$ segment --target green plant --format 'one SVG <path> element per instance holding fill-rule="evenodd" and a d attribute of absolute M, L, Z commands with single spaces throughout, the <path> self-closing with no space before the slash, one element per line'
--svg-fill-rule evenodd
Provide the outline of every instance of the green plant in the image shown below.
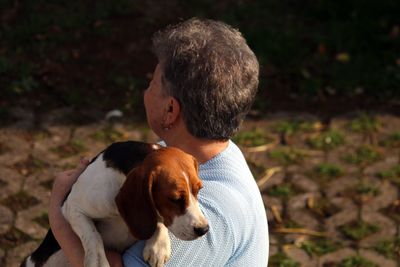
<path fill-rule="evenodd" d="M 370 195 L 375 196 L 379 195 L 380 192 L 378 187 L 369 184 L 363 183 L 359 183 L 356 187 L 355 189 L 357 194 L 364 195 Z"/>
<path fill-rule="evenodd" d="M 356 203 L 361 204 L 365 203 L 372 199 L 372 198 L 377 196 L 380 194 L 380 190 L 377 186 L 362 182 L 356 185 L 353 189 L 348 189 L 348 194 Z"/>
<path fill-rule="evenodd" d="M 367 223 L 363 221 L 357 221 L 340 227 L 340 231 L 347 237 L 353 240 L 357 241 L 362 239 L 371 234 L 375 233 L 379 231 L 379 227 L 376 225 L 372 225 Z"/>
<path fill-rule="evenodd" d="M 196 16 L 220 19 L 240 29 L 266 70 L 261 72 L 260 81 L 269 81 L 266 86 L 262 85 L 256 102 L 266 110 L 274 99 L 269 92 L 295 93 L 301 100 L 338 98 L 360 94 L 358 98 L 391 100 L 399 97 L 398 85 L 400 80 L 399 67 L 397 62 L 399 42 L 398 33 L 398 22 L 399 6 L 396 0 L 388 0 L 377 9 L 374 0 L 365 0 L 361 6 L 357 0 L 342 2 L 329 1 L 307 2 L 300 5 L 285 1 L 224 1 L 214 6 L 212 1 L 181 1 L 176 5 L 143 5 L 137 1 L 125 0 L 112 1 L 98 0 L 95 4 L 85 1 L 77 1 L 37 0 L 14 6 L 15 1 L 0 1 L 0 10 L 4 11 L 4 25 L 0 29 L 1 51 L 0 74 L 5 73 L 5 77 L 0 77 L 0 84 L 5 88 L 15 80 L 21 80 L 17 72 L 22 65 L 29 64 L 36 66 L 48 61 L 53 62 L 52 66 L 63 65 L 72 67 L 79 66 L 83 77 L 76 79 L 79 73 L 72 71 L 57 72 L 57 68 L 40 67 L 36 73 L 40 75 L 49 70 L 57 76 L 66 76 L 65 90 L 79 90 L 75 86 L 83 80 L 96 80 L 96 83 L 81 87 L 88 91 L 94 91 L 98 88 L 106 89 L 114 95 L 114 89 L 104 81 L 101 69 L 116 65 L 116 73 L 134 72 L 136 59 L 132 61 L 131 57 L 115 58 L 115 65 L 106 63 L 120 53 L 120 48 L 123 43 L 132 43 L 125 38 L 131 35 L 131 29 L 121 26 L 122 22 L 137 26 L 137 35 L 133 46 L 129 46 L 129 54 L 138 59 L 148 54 L 148 47 L 140 47 L 141 43 L 148 44 L 148 32 L 141 29 L 153 30 L 171 22 L 176 18 Z M 96 47 L 99 42 L 111 57 L 100 59 Z M 71 48 L 82 50 L 80 58 L 71 56 Z M 103 106 L 110 102 L 110 98 L 95 99 Z M 53 100 L 59 98 L 59 91 L 53 94 Z M 147 16 L 134 16 L 143 13 L 146 8 Z M 144 65 L 141 76 L 148 70 Z"/>
<path fill-rule="evenodd" d="M 83 152 L 87 150 L 87 149 L 84 142 L 82 140 L 78 139 L 73 139 L 68 142 L 69 143 L 64 144 L 52 149 L 52 151 L 58 154 L 59 156 L 64 157 L 69 157 Z"/>
<path fill-rule="evenodd" d="M 400 257 L 400 238 L 398 237 L 394 240 L 384 240 L 380 241 L 374 246 L 374 250 L 383 255 L 386 257 L 391 258 Z"/>
<path fill-rule="evenodd" d="M 40 159 L 33 157 L 31 157 L 31 161 L 34 169 L 40 170 L 44 169 L 44 168 L 49 166 L 50 165 L 46 162 Z"/>
<path fill-rule="evenodd" d="M 71 146 L 77 151 L 80 152 L 82 152 L 86 150 L 86 148 L 83 140 L 78 139 L 74 139 L 70 141 Z"/>
<path fill-rule="evenodd" d="M 268 266 L 275 267 L 300 267 L 300 264 L 292 259 L 291 259 L 285 255 L 285 254 L 280 252 L 274 255 L 269 258 Z"/>
<path fill-rule="evenodd" d="M 269 151 L 269 156 L 273 159 L 284 165 L 288 165 L 301 163 L 304 159 L 306 156 L 302 151 L 290 148 L 283 148 L 281 149 L 274 150 L 270 152 Z"/>
<path fill-rule="evenodd" d="M 287 198 L 293 195 L 294 193 L 294 191 L 291 185 L 287 184 L 281 184 L 283 185 L 279 185 L 275 186 L 268 190 L 267 194 L 274 197 L 278 197 Z"/>
<path fill-rule="evenodd" d="M 313 130 L 315 128 L 313 123 L 312 122 L 300 120 L 293 119 L 291 120 L 284 120 L 280 121 L 274 125 L 274 131 L 278 133 L 280 137 L 280 143 L 286 145 L 290 145 L 290 137 L 294 135 L 295 133 L 300 132 L 309 132 Z"/>
<path fill-rule="evenodd" d="M 378 265 L 359 256 L 353 256 L 343 260 L 340 264 L 339 267 L 378 267 Z"/>
<path fill-rule="evenodd" d="M 249 131 L 244 131 L 240 132 L 233 138 L 234 142 L 243 146 L 250 147 L 260 146 L 266 144 L 267 144 L 273 141 L 273 139 L 267 135 L 265 131 L 260 128 L 256 127 Z"/>
<path fill-rule="evenodd" d="M 378 131 L 378 130 L 380 126 L 380 122 L 373 116 L 366 113 L 360 113 L 358 117 L 354 119 L 350 122 L 349 127 L 352 131 L 364 133 L 372 133 Z"/>
<path fill-rule="evenodd" d="M 241 27 L 250 44 L 254 48 L 262 63 L 269 63 L 275 68 L 272 77 L 279 76 L 284 78 L 276 78 L 281 83 L 285 82 L 289 88 L 300 87 L 302 93 L 310 95 L 323 95 L 331 92 L 336 95 L 352 95 L 358 91 L 372 93 L 375 88 L 374 96 L 381 98 L 389 92 L 398 95 L 394 85 L 400 80 L 394 60 L 397 56 L 398 38 L 388 39 L 388 30 L 381 26 L 394 27 L 399 9 L 395 1 L 389 1 L 377 11 L 376 6 L 372 0 L 366 0 L 362 7 L 357 5 L 357 1 L 351 0 L 344 3 L 323 1 L 301 5 L 294 4 L 283 1 L 267 1 L 237 2 L 231 4 L 218 12 L 217 7 L 213 9 L 214 14 L 222 14 L 223 20 Z M 198 12 L 199 4 L 192 0 L 187 5 Z M 380 47 L 386 47 L 390 50 L 371 55 L 369 51 L 378 51 Z M 304 45 L 304 34 L 307 28 L 307 39 L 310 45 Z M 383 62 L 387 62 L 390 67 L 377 69 Z M 208 13 L 204 2 L 200 7 L 203 12 Z M 374 23 L 374 17 L 376 21 L 383 20 L 382 24 Z M 310 28 L 310 23 L 320 26 Z M 371 31 L 377 35 L 371 36 Z M 368 45 L 364 44 L 368 39 Z M 379 87 L 383 90 L 375 90 Z"/>
<path fill-rule="evenodd" d="M 301 248 L 305 251 L 311 256 L 311 255 L 315 255 L 319 256 L 336 251 L 337 250 L 339 246 L 330 240 L 326 239 L 318 238 L 320 239 L 312 240 L 308 240 L 301 243 Z"/>
<path fill-rule="evenodd" d="M 400 185 L 400 165 L 397 165 L 387 170 L 378 172 L 377 175 L 378 177 L 390 180 L 391 181 L 396 184 Z"/>
<path fill-rule="evenodd" d="M 311 138 L 307 139 L 307 142 L 310 147 L 314 149 L 325 150 L 331 150 L 343 144 L 344 142 L 344 138 L 342 134 L 338 131 L 334 130 L 329 130 L 331 131 L 324 132 L 318 136 Z"/>
<path fill-rule="evenodd" d="M 400 147 L 400 131 L 397 131 L 388 136 L 386 139 L 379 143 L 382 145 L 387 147 L 398 148 Z"/>
<path fill-rule="evenodd" d="M 366 113 L 362 113 L 355 119 L 354 119 L 350 122 L 350 126 L 349 128 L 353 131 L 361 133 L 364 135 L 364 139 L 368 139 L 371 144 L 375 144 L 377 143 L 376 138 L 376 134 L 378 131 L 380 127 L 380 122 L 373 116 Z"/>
<path fill-rule="evenodd" d="M 291 135 L 297 132 L 308 132 L 313 130 L 313 123 L 309 121 L 297 120 L 284 120 L 275 124 L 274 129 L 276 132 L 280 134 Z"/>
<path fill-rule="evenodd" d="M 107 126 L 91 135 L 91 136 L 93 139 L 107 143 L 111 143 L 121 139 L 123 136 L 123 134 L 117 130 L 115 129 L 110 125 Z"/>
<path fill-rule="evenodd" d="M 346 155 L 343 158 L 346 162 L 354 164 L 363 165 L 370 164 L 375 162 L 379 160 L 381 157 L 380 153 L 373 148 L 368 146 L 363 146 L 356 149 L 355 153 Z"/>
<path fill-rule="evenodd" d="M 343 169 L 339 166 L 333 164 L 327 163 L 321 163 L 314 168 L 314 174 L 318 176 L 318 177 L 327 178 L 334 178 L 343 175 Z"/>

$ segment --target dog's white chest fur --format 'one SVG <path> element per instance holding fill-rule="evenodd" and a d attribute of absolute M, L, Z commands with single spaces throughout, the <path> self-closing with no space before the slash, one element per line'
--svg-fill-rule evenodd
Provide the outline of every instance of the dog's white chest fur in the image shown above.
<path fill-rule="evenodd" d="M 115 202 L 115 198 L 126 178 L 124 174 L 113 168 L 108 168 L 106 165 L 106 161 L 103 160 L 103 154 L 100 154 L 95 161 L 91 163 L 81 175 L 73 186 L 71 192 L 63 206 L 63 210 L 64 216 L 68 217 L 68 206 L 74 206 L 84 212 L 84 214 L 93 219 L 97 219 L 110 218 L 118 215 L 118 211 Z"/>
<path fill-rule="evenodd" d="M 135 241 L 123 219 L 119 215 L 117 207 L 115 203 L 115 197 L 118 193 L 126 178 L 124 174 L 115 169 L 106 166 L 106 161 L 103 160 L 103 154 L 100 154 L 95 161 L 91 163 L 81 175 L 73 186 L 71 192 L 61 208 L 64 215 L 70 222 L 73 227 L 75 223 L 80 224 L 77 220 L 77 210 L 82 214 L 93 220 L 94 224 L 101 236 L 105 247 L 122 252 Z M 95 243 L 94 240 L 89 243 Z"/>

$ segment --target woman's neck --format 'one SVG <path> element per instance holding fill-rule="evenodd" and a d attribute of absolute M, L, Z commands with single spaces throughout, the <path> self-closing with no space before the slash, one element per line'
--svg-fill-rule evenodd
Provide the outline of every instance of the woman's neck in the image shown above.
<path fill-rule="evenodd" d="M 220 141 L 205 139 L 201 139 L 190 136 L 190 137 L 179 139 L 170 142 L 166 141 L 167 145 L 176 147 L 192 155 L 197 159 L 200 164 L 206 162 L 214 157 L 220 153 L 228 147 L 229 141 Z"/>
<path fill-rule="evenodd" d="M 229 140 L 224 141 L 212 140 L 210 139 L 198 138 L 189 133 L 185 124 L 181 118 L 178 118 L 174 123 L 173 127 L 168 130 L 163 132 L 159 135 L 164 142 L 169 146 L 176 147 L 192 155 L 197 159 L 199 163 L 204 163 L 211 159 L 220 153 L 225 150 L 229 143 Z"/>

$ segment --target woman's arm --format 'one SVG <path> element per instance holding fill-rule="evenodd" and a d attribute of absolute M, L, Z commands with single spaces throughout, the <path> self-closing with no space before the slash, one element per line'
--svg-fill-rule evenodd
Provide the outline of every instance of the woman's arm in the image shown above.
<path fill-rule="evenodd" d="M 61 207 L 66 197 L 72 186 L 79 176 L 84 170 L 89 162 L 83 159 L 76 169 L 63 172 L 57 175 L 54 182 L 50 198 L 49 213 L 49 221 L 53 234 L 63 250 L 69 262 L 72 267 L 83 267 L 84 251 L 79 238 L 72 229 L 70 225 L 61 212 Z"/>
<path fill-rule="evenodd" d="M 64 217 L 61 211 L 61 207 L 68 193 L 79 176 L 84 171 L 88 164 L 88 160 L 82 160 L 78 167 L 76 169 L 63 172 L 58 175 L 57 176 L 54 182 L 50 199 L 49 214 L 49 220 L 51 228 L 56 239 L 63 250 L 69 262 L 72 267 L 83 267 L 84 257 L 84 251 L 80 240 L 73 230 L 68 222 Z M 106 251 L 106 255 L 111 266 L 118 267 L 123 266 L 121 257 L 118 253 L 111 251 Z"/>

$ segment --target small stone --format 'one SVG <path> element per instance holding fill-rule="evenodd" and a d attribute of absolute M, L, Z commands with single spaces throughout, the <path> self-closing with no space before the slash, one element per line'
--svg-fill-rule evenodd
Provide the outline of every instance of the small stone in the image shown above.
<path fill-rule="evenodd" d="M 375 211 L 388 207 L 397 200 L 398 196 L 397 190 L 396 186 L 395 186 L 388 181 L 386 181 L 388 180 L 384 181 L 380 184 L 379 189 L 380 194 L 372 199 L 365 205 L 363 206 L 363 210 Z M 369 182 L 368 184 L 373 184 Z"/>
<path fill-rule="evenodd" d="M 279 252 L 279 248 L 276 246 L 269 246 L 269 257 L 270 257 L 278 253 Z"/>
<path fill-rule="evenodd" d="M 291 258 L 297 262 L 298 262 L 302 265 L 300 266 L 317 266 L 317 259 L 314 258 L 309 256 L 305 251 L 299 248 L 294 246 L 291 246 L 286 249 L 285 248 L 285 253 Z"/>
<path fill-rule="evenodd" d="M 319 224 L 318 220 L 307 212 L 305 211 L 292 211 L 289 215 L 290 219 L 295 222 L 297 222 L 309 230 L 311 230 L 318 231 L 320 227 L 319 228 Z"/>
<path fill-rule="evenodd" d="M 329 263 L 331 264 L 335 263 L 339 263 L 343 260 L 349 257 L 356 256 L 357 254 L 357 252 L 353 249 L 348 248 L 344 248 L 328 254 L 326 254 L 324 255 L 319 258 L 319 265 L 317 266 L 324 266 Z M 336 266 L 338 265 L 334 265 L 332 266 Z"/>
<path fill-rule="evenodd" d="M 376 264 L 381 267 L 397 267 L 396 261 L 388 259 L 374 251 L 373 250 L 361 249 L 359 252 L 360 256 Z"/>
<path fill-rule="evenodd" d="M 315 192 L 319 190 L 319 185 L 315 182 L 303 175 L 294 175 L 291 180 L 294 185 L 298 188 L 304 191 L 309 192 Z"/>
<path fill-rule="evenodd" d="M 353 176 L 347 176 L 340 178 L 333 181 L 328 184 L 325 189 L 327 197 L 332 198 L 336 196 L 347 189 L 351 188 L 355 186 L 359 183 L 357 177 Z"/>
<path fill-rule="evenodd" d="M 395 236 L 397 231 L 397 226 L 395 222 L 381 214 L 377 212 L 362 212 L 361 216 L 362 220 L 368 223 L 368 224 L 375 225 L 379 227 L 379 232 L 370 235 L 366 237 L 360 241 L 360 246 L 364 247 L 368 247 L 372 246 L 378 242 L 386 239 Z"/>
<path fill-rule="evenodd" d="M 342 234 L 338 230 L 340 226 L 344 225 L 353 221 L 357 219 L 358 215 L 358 210 L 355 208 L 351 209 L 347 209 L 334 215 L 330 217 L 325 220 L 324 227 L 328 234 L 332 237 L 336 239 L 338 239 L 342 238 Z"/>
<path fill-rule="evenodd" d="M 34 241 L 30 241 L 28 242 L 20 245 L 10 250 L 8 250 L 7 254 L 6 265 L 4 266 L 11 267 L 16 267 L 20 266 L 21 262 L 38 247 L 38 242 Z"/>

